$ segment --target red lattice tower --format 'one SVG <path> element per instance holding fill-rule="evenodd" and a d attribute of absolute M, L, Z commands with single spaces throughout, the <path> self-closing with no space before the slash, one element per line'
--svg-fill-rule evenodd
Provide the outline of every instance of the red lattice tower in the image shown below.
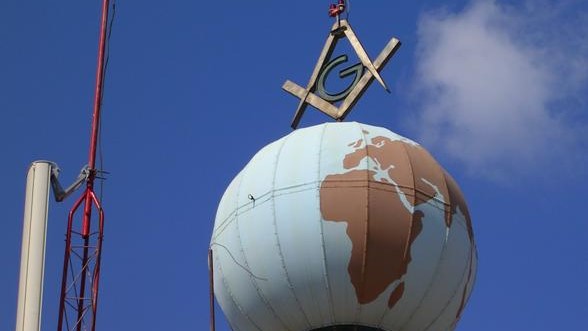
<path fill-rule="evenodd" d="M 100 119 L 105 66 L 106 35 L 110 1 L 103 0 L 99 44 L 92 126 L 88 166 L 89 172 L 84 193 L 77 200 L 69 212 L 67 229 L 59 311 L 58 330 L 95 331 L 96 322 L 100 269 L 104 223 L 104 214 L 100 200 L 94 189 L 94 182 L 100 171 L 96 169 L 96 154 L 99 135 Z M 92 215 L 96 211 L 98 215 L 98 222 L 92 220 Z M 82 213 L 77 213 L 83 204 Z"/>

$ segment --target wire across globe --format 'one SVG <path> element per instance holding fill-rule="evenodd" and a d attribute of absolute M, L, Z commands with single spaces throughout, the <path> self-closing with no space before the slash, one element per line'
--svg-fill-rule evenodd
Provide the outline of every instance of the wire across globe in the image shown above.
<path fill-rule="evenodd" d="M 351 122 L 347 123 L 329 123 L 297 130 L 261 149 L 229 185 L 218 207 L 211 243 L 213 253 L 214 293 L 232 328 L 241 331 L 322 330 L 444 331 L 454 329 L 467 302 L 475 281 L 477 258 L 470 216 L 464 197 L 453 179 L 424 148 L 412 141 L 383 128 Z"/>

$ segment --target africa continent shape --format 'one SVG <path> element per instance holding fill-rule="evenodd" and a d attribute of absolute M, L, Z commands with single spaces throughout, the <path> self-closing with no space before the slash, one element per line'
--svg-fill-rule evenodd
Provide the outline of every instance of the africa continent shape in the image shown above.
<path fill-rule="evenodd" d="M 464 199 L 455 182 L 437 163 L 428 152 L 418 145 L 381 136 L 368 139 L 361 139 L 348 145 L 354 150 L 343 158 L 344 173 L 327 175 L 320 185 L 320 209 L 324 220 L 328 222 L 343 222 L 347 224 L 346 232 L 353 246 L 348 266 L 348 270 L 359 304 L 367 304 L 376 300 L 394 282 L 399 283 L 388 297 L 388 307 L 392 308 L 402 298 L 405 288 L 403 278 L 411 261 L 411 246 L 423 228 L 422 220 L 424 215 L 422 211 L 417 210 L 419 205 L 428 203 L 434 198 L 444 203 L 444 216 L 446 228 L 451 228 L 453 216 L 458 208 L 465 214 L 467 229 L 471 242 L 473 237 L 470 219 Z M 360 167 L 361 163 L 367 159 L 368 167 Z M 463 307 L 466 294 L 464 290 L 460 312 Z M 366 137 L 370 132 L 364 131 Z"/>

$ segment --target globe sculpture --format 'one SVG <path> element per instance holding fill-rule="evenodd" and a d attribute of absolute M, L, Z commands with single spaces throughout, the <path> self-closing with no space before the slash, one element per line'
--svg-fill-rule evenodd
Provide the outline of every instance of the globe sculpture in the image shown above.
<path fill-rule="evenodd" d="M 261 149 L 229 185 L 218 207 L 211 243 L 214 259 L 214 293 L 233 330 L 248 331 L 366 330 L 405 331 L 435 331 L 454 330 L 473 287 L 477 261 L 476 251 L 469 213 L 460 189 L 452 178 L 423 147 L 384 128 L 355 123 L 330 123 L 297 130 Z"/>

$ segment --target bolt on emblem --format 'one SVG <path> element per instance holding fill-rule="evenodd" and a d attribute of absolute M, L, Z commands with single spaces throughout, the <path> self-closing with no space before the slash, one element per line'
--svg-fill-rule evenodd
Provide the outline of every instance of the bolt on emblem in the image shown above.
<path fill-rule="evenodd" d="M 372 62 L 360 42 L 347 20 L 337 20 L 331 30 L 306 88 L 287 80 L 282 87 L 285 91 L 297 97 L 300 101 L 291 124 L 292 128 L 296 129 L 306 109 L 309 104 L 336 120 L 341 122 L 348 114 L 375 78 L 388 92 L 387 86 L 379 73 L 401 45 L 398 39 L 392 38 L 376 59 Z M 330 59 L 339 40 L 347 38 L 361 62 L 339 71 L 339 78 L 345 78 L 354 74 L 354 79 L 348 87 L 337 93 L 330 93 L 325 86 L 327 78 L 335 68 L 349 61 L 347 55 L 343 55 Z M 336 102 L 341 102 L 337 107 Z"/>

